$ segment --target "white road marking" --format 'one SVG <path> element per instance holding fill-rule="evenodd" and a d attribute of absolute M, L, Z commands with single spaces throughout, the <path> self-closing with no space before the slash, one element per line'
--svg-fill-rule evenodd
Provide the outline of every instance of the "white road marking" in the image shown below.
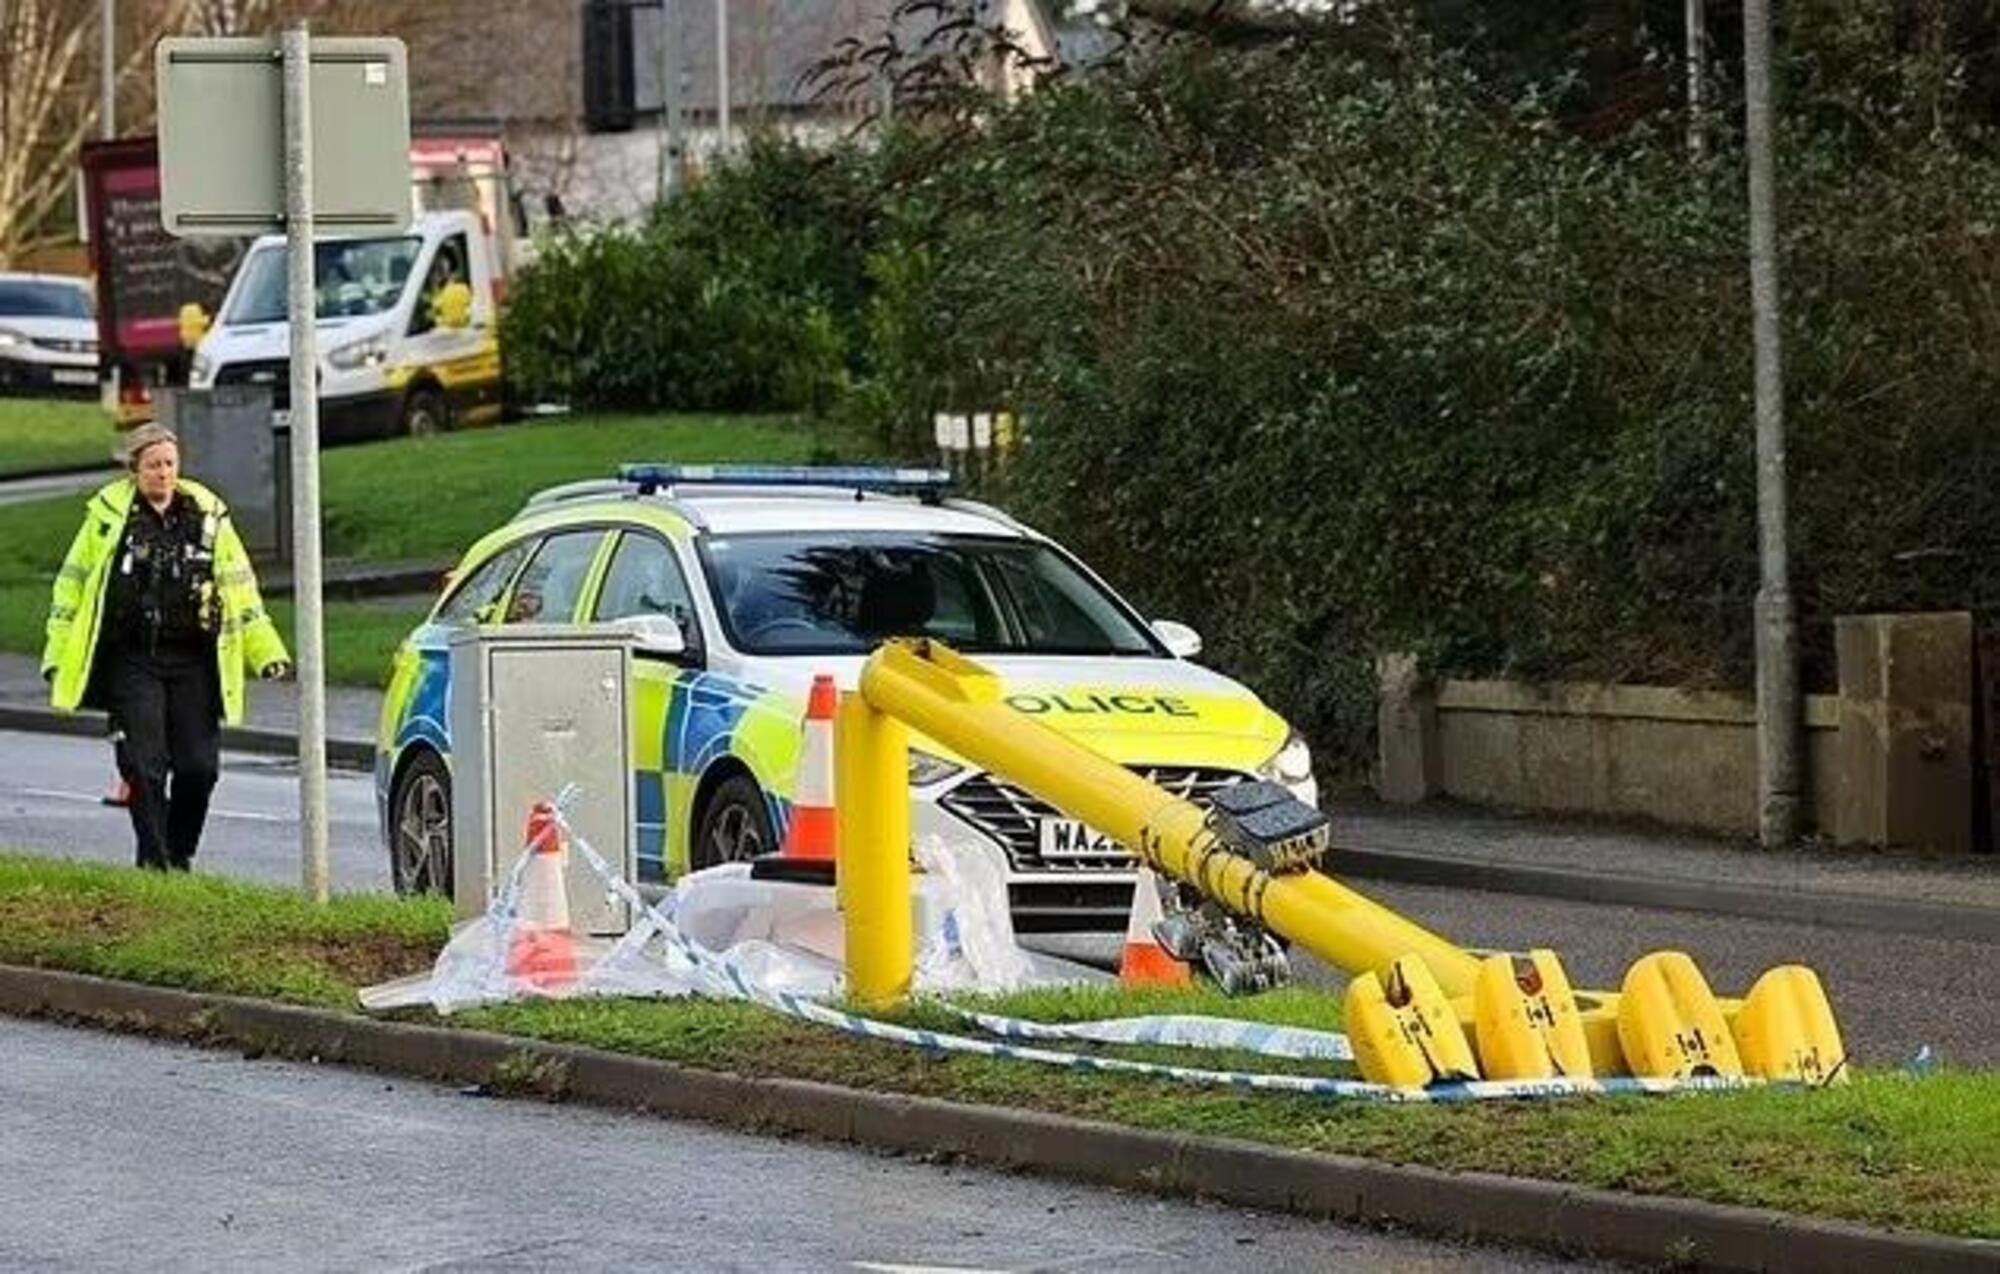
<path fill-rule="evenodd" d="M 100 796 L 55 789 L 24 787 L 15 790 L 15 794 L 84 804 L 97 805 L 102 803 Z M 223 808 L 210 808 L 209 818 L 224 818 L 278 824 L 290 823 L 295 820 L 293 815 L 234 810 Z"/>
<path fill-rule="evenodd" d="M 1007 1271 L 983 1267 L 940 1266 L 934 1265 L 911 1265 L 869 1262 L 852 1262 L 850 1267 L 856 1270 L 871 1271 L 877 1274 L 1008 1274 Z"/>

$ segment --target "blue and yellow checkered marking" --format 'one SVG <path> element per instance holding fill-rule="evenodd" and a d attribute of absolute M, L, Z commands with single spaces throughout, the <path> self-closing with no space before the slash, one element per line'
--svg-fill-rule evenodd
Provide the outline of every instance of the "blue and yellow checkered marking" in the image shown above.
<path fill-rule="evenodd" d="M 770 691 L 700 670 L 665 669 L 635 677 L 632 732 L 635 808 L 635 849 L 640 879 L 658 884 L 688 868 L 692 803 L 701 775 L 725 756 L 742 761 L 766 792 L 772 828 L 781 839 L 790 817 L 789 792 L 801 740 L 800 705 Z M 448 760 L 451 754 L 449 628 L 427 623 L 412 634 L 409 650 L 390 687 L 385 705 L 383 737 L 391 743 L 377 771 L 378 788 L 386 800 L 394 767 L 412 746 L 429 746 Z"/>

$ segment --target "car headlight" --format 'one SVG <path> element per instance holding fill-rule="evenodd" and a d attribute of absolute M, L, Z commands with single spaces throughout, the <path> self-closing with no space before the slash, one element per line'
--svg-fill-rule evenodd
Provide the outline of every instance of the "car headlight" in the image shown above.
<path fill-rule="evenodd" d="M 28 343 L 28 339 L 24 334 L 10 329 L 0 328 L 0 349 L 24 345 Z"/>
<path fill-rule="evenodd" d="M 387 359 L 388 351 L 388 341 L 385 335 L 379 334 L 330 350 L 326 356 L 329 365 L 341 370 L 354 370 L 366 366 L 378 366 Z"/>
<path fill-rule="evenodd" d="M 910 748 L 909 755 L 908 780 L 913 787 L 925 787 L 941 782 L 960 772 L 961 766 L 920 749 Z"/>
<path fill-rule="evenodd" d="M 193 387 L 202 387 L 208 384 L 214 373 L 213 359 L 204 354 L 196 352 L 190 363 L 190 382 Z"/>
<path fill-rule="evenodd" d="M 1296 786 L 1311 780 L 1313 776 L 1312 760 L 1308 743 L 1295 731 L 1291 731 L 1282 747 L 1258 769 L 1259 775 L 1287 786 Z"/>

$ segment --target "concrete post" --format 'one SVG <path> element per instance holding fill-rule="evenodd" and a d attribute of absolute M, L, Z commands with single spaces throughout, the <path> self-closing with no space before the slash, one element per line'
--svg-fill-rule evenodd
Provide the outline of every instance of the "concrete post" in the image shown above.
<path fill-rule="evenodd" d="M 329 900 L 329 842 L 326 765 L 324 655 L 321 603 L 321 546 L 318 421 L 311 97 L 311 41 L 306 23 L 301 22 L 283 32 L 283 104 L 291 413 L 294 516 L 294 654 L 297 679 L 303 889 L 318 903 Z"/>
<path fill-rule="evenodd" d="M 1972 848 L 1973 799 L 1972 618 L 1965 612 L 1844 617 L 1837 619 L 1836 636 L 1841 699 L 1834 836 L 1842 843 L 1964 852 Z"/>
<path fill-rule="evenodd" d="M 1436 699 L 1433 687 L 1420 671 L 1415 655 L 1398 653 L 1378 656 L 1378 795 L 1385 801 L 1400 804 L 1418 804 L 1438 790 L 1437 769 L 1439 762 Z"/>

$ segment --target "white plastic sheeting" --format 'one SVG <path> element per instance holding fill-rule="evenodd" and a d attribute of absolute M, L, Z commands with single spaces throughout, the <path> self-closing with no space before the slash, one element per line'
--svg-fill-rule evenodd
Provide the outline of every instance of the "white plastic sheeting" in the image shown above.
<path fill-rule="evenodd" d="M 424 1005 L 446 1014 L 465 1007 L 543 998 L 703 996 L 722 999 L 792 997 L 823 1001 L 841 993 L 845 934 L 832 887 L 753 879 L 748 863 L 729 864 L 687 875 L 661 904 L 651 907 L 584 841 L 571 833 L 570 850 L 583 856 L 610 895 L 630 906 L 634 925 L 618 940 L 575 936 L 575 979 L 530 978 L 510 972 L 508 954 L 521 930 L 520 893 L 530 854 L 520 857 L 485 914 L 456 927 L 431 972 L 364 989 L 360 1001 L 371 1011 Z M 919 993 L 1002 992 L 1030 986 L 1103 982 L 1108 976 L 1088 967 L 1025 951 L 1015 941 L 1006 900 L 1003 865 L 976 854 L 957 854 L 938 844 L 919 845 L 914 907 L 916 958 L 913 989 Z"/>

